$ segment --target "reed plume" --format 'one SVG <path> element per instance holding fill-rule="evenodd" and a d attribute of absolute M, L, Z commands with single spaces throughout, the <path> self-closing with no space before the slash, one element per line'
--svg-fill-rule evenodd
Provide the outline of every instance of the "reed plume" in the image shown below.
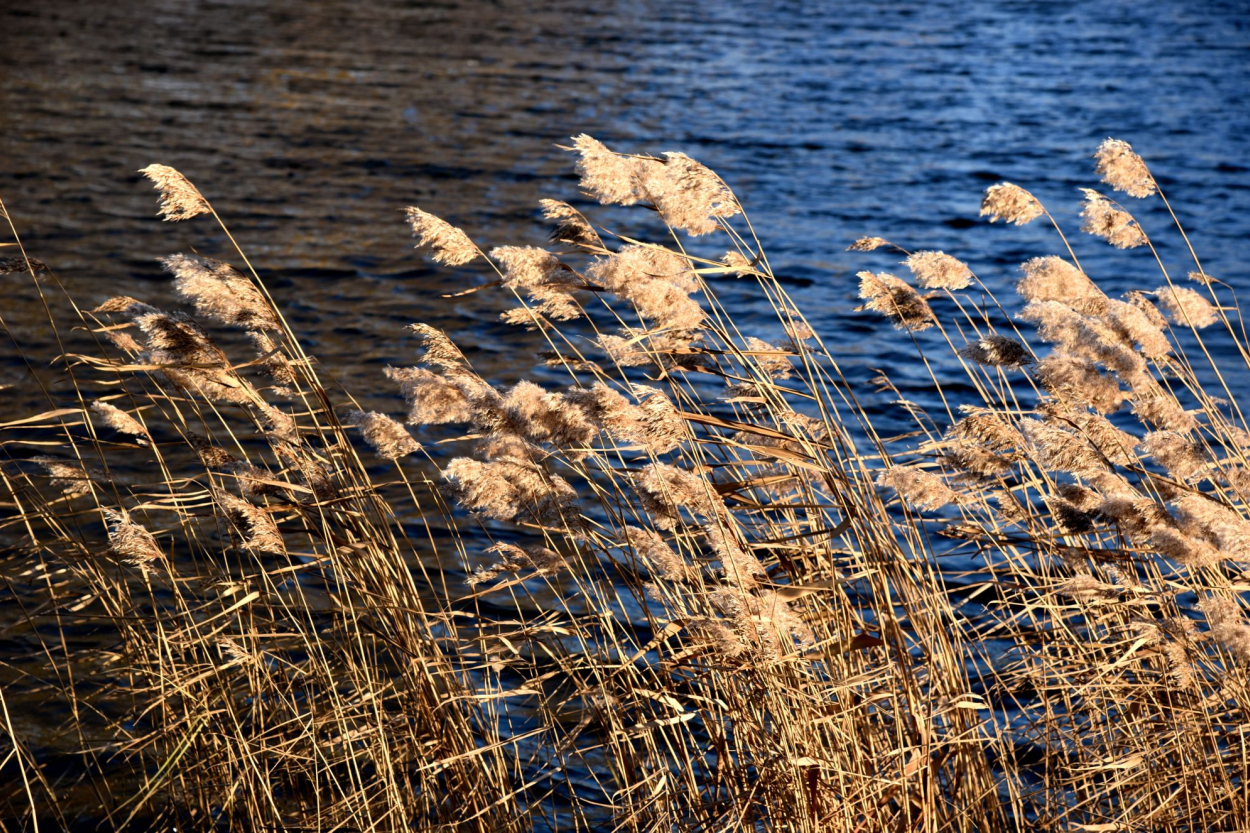
<path fill-rule="evenodd" d="M 1025 225 L 1045 213 L 1043 206 L 1030 192 L 1016 185 L 1004 182 L 988 187 L 984 193 L 980 209 L 980 216 L 988 216 L 991 223 L 1001 220 L 1014 225 Z"/>
<path fill-rule="evenodd" d="M 565 202 L 549 199 L 543 199 L 539 201 L 545 219 L 557 222 L 550 235 L 552 240 L 584 248 L 605 248 L 602 239 L 582 213 Z"/>
<path fill-rule="evenodd" d="M 445 221 L 416 207 L 410 207 L 405 210 L 407 219 L 414 237 L 418 238 L 417 248 L 425 247 L 430 250 L 432 258 L 435 262 L 449 266 L 459 266 L 469 263 L 481 254 L 465 232 Z"/>
<path fill-rule="evenodd" d="M 108 529 L 108 537 L 113 554 L 127 564 L 146 571 L 163 559 L 163 552 L 152 533 L 136 522 L 123 510 L 106 509 L 102 509 Z"/>
<path fill-rule="evenodd" d="M 613 152 L 592 137 L 582 134 L 573 139 L 573 149 L 578 155 L 577 169 L 584 189 L 603 204 L 632 205 L 643 200 L 651 201 L 669 225 L 695 236 L 712 233 L 720 229 L 722 221 L 742 212 L 733 193 L 713 171 L 683 153 L 668 152 L 663 160 L 653 157 L 629 156 Z"/>
<path fill-rule="evenodd" d="M 956 258 L 939 251 L 920 251 L 912 254 L 904 261 L 922 287 L 930 289 L 940 289 L 957 290 L 966 288 L 970 285 L 973 275 L 968 266 Z"/>
<path fill-rule="evenodd" d="M 1055 256 L 1028 259 L 1020 268 L 1025 275 L 1016 285 L 1016 291 L 1027 301 L 1051 301 L 1061 303 L 1079 312 L 1098 313 L 1105 308 L 1106 296 L 1084 272 L 1063 259 Z"/>
<path fill-rule="evenodd" d="M 139 444 L 145 445 L 149 443 L 151 439 L 147 429 L 130 414 L 103 400 L 97 400 L 91 404 L 91 410 L 100 417 L 103 422 L 117 432 L 134 436 Z"/>
<path fill-rule="evenodd" d="M 179 296 L 192 303 L 201 316 L 226 324 L 261 330 L 281 330 L 281 324 L 261 293 L 248 278 L 228 264 L 208 258 L 180 254 L 161 259 L 162 266 L 175 276 L 174 287 Z"/>
<path fill-rule="evenodd" d="M 873 273 L 865 271 L 857 274 L 860 279 L 859 297 L 868 303 L 859 308 L 875 311 L 887 317 L 897 328 L 918 332 L 934 326 L 935 318 L 927 302 L 906 282 L 889 273 Z"/>
<path fill-rule="evenodd" d="M 867 236 L 856 239 L 846 250 L 851 251 L 864 252 L 873 251 L 883 246 L 889 245 L 888 241 L 882 238 L 873 236 Z"/>
<path fill-rule="evenodd" d="M 1154 294 L 1167 317 L 1173 324 L 1198 329 L 1206 327 L 1219 322 L 1219 314 L 1209 301 L 1193 290 L 1187 287 L 1162 286 L 1155 289 Z"/>
<path fill-rule="evenodd" d="M 139 171 L 152 181 L 154 187 L 160 192 L 159 201 L 159 215 L 168 221 L 180 221 L 211 213 L 211 206 L 196 187 L 182 174 L 172 167 L 158 164 L 152 164 Z"/>
<path fill-rule="evenodd" d="M 1146 164 L 1127 142 L 1109 138 L 1099 145 L 1094 155 L 1097 162 L 1095 172 L 1102 177 L 1102 181 L 1110 185 L 1115 190 L 1125 192 L 1136 198 L 1145 198 L 1157 192 L 1157 186 Z"/>
<path fill-rule="evenodd" d="M 1082 231 L 1101 237 L 1116 248 L 1122 249 L 1139 247 L 1148 243 L 1147 238 L 1134 218 L 1100 193 L 1091 189 L 1081 189 L 1085 196 L 1083 208 L 1080 215 L 1083 221 Z"/>
<path fill-rule="evenodd" d="M 385 414 L 352 410 L 347 415 L 347 422 L 360 428 L 362 436 L 378 455 L 386 459 L 393 460 L 419 451 L 421 447 L 401 424 Z"/>
<path fill-rule="evenodd" d="M 1034 363 L 1034 360 L 1025 346 L 1017 340 L 997 334 L 988 334 L 958 350 L 961 356 L 982 365 L 1015 369 Z"/>

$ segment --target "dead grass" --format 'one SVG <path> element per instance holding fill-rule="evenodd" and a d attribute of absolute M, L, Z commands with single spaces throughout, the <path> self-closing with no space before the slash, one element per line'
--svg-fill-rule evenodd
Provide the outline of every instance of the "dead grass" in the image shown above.
<path fill-rule="evenodd" d="M 1179 286 L 1156 254 L 1155 290 L 1111 298 L 1075 263 L 1037 252 L 1015 299 L 998 298 L 956 257 L 865 237 L 856 258 L 905 257 L 919 287 L 889 272 L 861 273 L 865 304 L 911 337 L 944 407 L 933 414 L 897 395 L 916 427 L 908 438 L 880 437 L 862 398 L 777 280 L 738 200 L 719 177 L 685 155 L 622 156 L 586 136 L 575 139 L 583 188 L 602 201 L 657 209 L 663 243 L 616 236 L 566 203 L 545 202 L 555 249 L 487 248 L 419 208 L 408 211 L 418 242 L 440 262 L 481 265 L 488 288 L 516 301 L 504 320 L 541 332 L 567 384 L 497 387 L 444 334 L 418 324 L 423 360 L 387 374 L 409 402 L 412 431 L 324 384 L 240 249 L 241 268 L 190 258 L 170 259 L 191 314 L 120 298 L 50 329 L 86 328 L 91 350 L 63 350 L 66 386 L 45 388 L 46 411 L 3 425 L 7 602 L 24 611 L 11 637 L 34 648 L 5 678 L 43 691 L 79 764 L 55 772 L 6 708 L 5 805 L 19 827 L 63 828 L 84 812 L 111 826 L 166 824 L 188 829 L 501 830 L 1186 830 L 1250 828 L 1245 715 L 1250 634 L 1242 597 L 1250 551 L 1246 427 L 1236 392 L 1250 358 L 1234 296 L 1193 258 L 1194 288 Z M 1111 187 L 1163 200 L 1144 162 L 1119 142 L 1099 149 L 1098 172 Z M 744 333 L 714 290 L 722 280 L 752 280 L 776 319 Z M 218 218 L 207 198 L 175 170 L 157 167 L 165 216 Z M 1119 203 L 1099 194 L 1093 233 L 1155 252 L 1150 236 Z M 982 212 L 1021 225 L 1050 213 L 1019 186 L 994 186 Z M 59 292 L 55 274 L 14 246 L 36 292 Z M 247 331 L 256 355 L 227 356 L 216 337 L 228 327 Z M 432 458 L 423 426 L 447 424 L 461 431 Z"/>

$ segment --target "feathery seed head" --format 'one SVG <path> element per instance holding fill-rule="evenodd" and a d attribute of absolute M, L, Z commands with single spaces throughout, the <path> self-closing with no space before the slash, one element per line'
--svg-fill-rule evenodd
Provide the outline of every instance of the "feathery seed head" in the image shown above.
<path fill-rule="evenodd" d="M 872 251 L 883 246 L 890 245 L 888 241 L 880 237 L 875 237 L 867 236 L 865 237 L 860 237 L 847 247 L 847 251 L 865 252 Z"/>
<path fill-rule="evenodd" d="M 1091 531 L 1095 525 L 1094 517 L 1060 496 L 1051 495 L 1044 498 L 1045 503 L 1050 512 L 1053 519 L 1065 534 L 1077 535 Z"/>
<path fill-rule="evenodd" d="M 1032 258 L 1020 266 L 1025 276 L 1016 285 L 1017 292 L 1027 301 L 1052 301 L 1061 303 L 1081 313 L 1096 313 L 1101 311 L 1105 305 L 1106 297 L 1085 273 L 1065 260 L 1055 256 Z"/>
<path fill-rule="evenodd" d="M 263 401 L 250 383 L 229 369 L 225 357 L 205 335 L 202 343 L 198 344 L 191 339 L 181 340 L 182 336 L 191 334 L 189 320 L 159 315 L 149 317 L 146 323 L 153 326 L 148 331 L 148 359 L 161 366 L 161 373 L 173 384 L 190 394 L 197 394 L 209 401 L 218 401 L 253 406 Z M 200 354 L 202 361 L 197 362 L 195 350 L 210 347 Z M 154 346 L 158 343 L 168 344 L 169 350 Z M 145 326 L 145 319 L 137 322 L 142 330 Z"/>
<path fill-rule="evenodd" d="M 643 318 L 653 324 L 672 330 L 685 331 L 697 329 L 702 324 L 704 313 L 698 302 L 688 296 L 698 289 L 698 282 L 688 259 L 667 249 L 640 245 L 629 245 L 609 257 L 598 260 L 587 272 L 591 277 L 610 291 L 633 304 Z"/>
<path fill-rule="evenodd" d="M 467 365 L 467 360 L 459 349 L 444 332 L 427 324 L 415 323 L 407 327 L 420 338 L 424 352 L 419 361 L 427 365 L 451 369 L 457 368 Z"/>
<path fill-rule="evenodd" d="M 119 313 L 133 319 L 143 315 L 159 312 L 157 308 L 127 296 L 113 296 L 92 310 L 93 313 Z"/>
<path fill-rule="evenodd" d="M 689 471 L 662 463 L 652 463 L 631 478 L 644 509 L 651 517 L 654 524 L 660 529 L 673 530 L 681 521 L 680 509 L 685 508 L 698 517 L 712 520 L 723 514 L 723 508 L 718 499 L 711 497 L 709 484 L 701 477 Z"/>
<path fill-rule="evenodd" d="M 912 254 L 903 262 L 911 271 L 921 286 L 926 288 L 955 290 L 967 288 L 971 282 L 973 275 L 968 266 L 958 259 L 939 251 L 920 251 Z"/>
<path fill-rule="evenodd" d="M 270 436 L 271 445 L 279 459 L 298 472 L 300 480 L 308 487 L 314 500 L 321 501 L 333 500 L 339 496 L 339 490 L 332 470 L 312 448 L 301 444 L 295 439 L 288 441 L 286 436 L 273 432 Z"/>
<path fill-rule="evenodd" d="M 0 275 L 28 272 L 39 272 L 48 271 L 49 267 L 41 261 L 31 257 L 2 257 L 0 261 Z"/>
<path fill-rule="evenodd" d="M 989 216 L 990 223 L 1000 220 L 1017 225 L 1025 225 L 1045 213 L 1040 202 L 1028 191 L 1016 185 L 1004 182 L 987 188 L 981 204 L 980 216 Z"/>
<path fill-rule="evenodd" d="M 489 256 L 500 264 L 504 272 L 503 286 L 512 289 L 524 289 L 551 283 L 557 280 L 563 273 L 568 274 L 559 260 L 554 254 L 537 247 L 506 246 L 492 249 Z"/>
<path fill-rule="evenodd" d="M 808 324 L 799 320 L 785 322 L 784 327 L 789 343 L 789 351 L 800 355 L 803 352 L 800 346 L 802 343 L 816 338 L 816 334 Z"/>
<path fill-rule="evenodd" d="M 502 398 L 501 409 L 517 433 L 536 443 L 549 443 L 562 449 L 575 458 L 584 454 L 595 435 L 596 429 L 587 414 L 573 398 L 550 392 L 529 381 L 521 381 L 511 388 Z"/>
<path fill-rule="evenodd" d="M 1029 303 L 1019 315 L 1021 319 L 1036 323 L 1040 338 L 1055 344 L 1069 353 L 1101 363 L 1124 379 L 1131 380 L 1145 374 L 1147 367 L 1145 360 L 1132 346 L 1122 331 L 1098 316 L 1085 316 L 1060 303 L 1052 301 L 1037 301 Z"/>
<path fill-rule="evenodd" d="M 1049 422 L 1032 419 L 1025 419 L 1020 422 L 1021 430 L 1034 447 L 1038 461 L 1045 470 L 1066 472 L 1081 476 L 1085 476 L 1107 470 L 1107 464 L 1102 455 L 1090 442 L 1072 431 Z"/>
<path fill-rule="evenodd" d="M 146 428 L 128 413 L 103 400 L 96 400 L 90 407 L 107 425 L 120 433 L 128 434 L 137 437 L 139 445 L 149 445 L 150 436 Z"/>
<path fill-rule="evenodd" d="M 1152 304 L 1140 293 L 1129 293 L 1127 301 L 1107 300 L 1103 317 L 1118 333 L 1126 343 L 1137 344 L 1146 358 L 1158 360 L 1165 357 L 1171 352 L 1172 346 L 1163 330 L 1166 325 L 1164 318 Z"/>
<path fill-rule="evenodd" d="M 1143 421 L 1160 428 L 1183 433 L 1188 433 L 1196 430 L 1198 423 L 1194 415 L 1184 409 L 1173 395 L 1151 380 L 1147 384 L 1135 385 L 1132 397 L 1132 411 Z"/>
<path fill-rule="evenodd" d="M 1108 138 L 1100 144 L 1094 155 L 1097 163 L 1095 171 L 1102 177 L 1102 181 L 1109 185 L 1115 190 L 1125 192 L 1136 198 L 1145 198 L 1157 192 L 1157 185 L 1147 166 L 1139 155 L 1133 151 L 1129 143 L 1119 140 Z"/>
<path fill-rule="evenodd" d="M 582 287 L 583 283 L 574 271 L 561 263 L 555 255 L 537 247 L 498 247 L 491 251 L 490 256 L 502 265 L 504 274 L 503 286 L 517 292 L 525 292 L 533 307 L 510 310 L 503 315 L 509 323 L 533 325 L 535 315 L 557 320 L 571 320 L 581 314 L 571 292 Z"/>
<path fill-rule="evenodd" d="M 385 414 L 352 410 L 347 415 L 348 424 L 358 426 L 366 442 L 383 458 L 394 460 L 420 450 L 420 446 L 400 423 Z"/>
<path fill-rule="evenodd" d="M 566 560 L 558 552 L 542 547 L 528 547 L 524 548 L 508 543 L 497 543 L 484 552 L 499 555 L 500 560 L 487 567 L 478 567 L 466 580 L 467 585 L 474 586 L 487 582 L 506 572 L 515 574 L 525 570 L 533 570 L 533 576 L 545 576 L 552 575 L 568 567 Z"/>
<path fill-rule="evenodd" d="M 1164 430 L 1147 433 L 1141 443 L 1143 453 L 1165 468 L 1173 478 L 1182 482 L 1189 482 L 1205 470 L 1208 462 L 1202 447 L 1192 440 L 1177 432 Z"/>
<path fill-rule="evenodd" d="M 636 556 L 653 575 L 675 583 L 689 582 L 694 576 L 694 571 L 684 558 L 673 550 L 660 535 L 652 530 L 629 526 L 623 529 L 621 544 L 632 548 Z"/>
<path fill-rule="evenodd" d="M 1237 509 L 1209 495 L 1189 491 L 1182 494 L 1172 502 L 1179 512 L 1188 532 L 1213 540 L 1230 557 L 1239 560 L 1250 560 L 1250 524 Z"/>
<path fill-rule="evenodd" d="M 228 363 L 225 356 L 199 324 L 189 317 L 180 313 L 165 313 L 158 311 L 140 315 L 133 320 L 146 337 L 146 345 L 155 363 L 190 364 L 224 368 Z"/>
<path fill-rule="evenodd" d="M 1036 365 L 1034 373 L 1042 387 L 1050 393 L 1066 400 L 1090 406 L 1102 413 L 1112 413 L 1118 410 L 1126 399 L 1126 395 L 1115 378 L 1098 370 L 1094 362 L 1057 349 Z"/>
<path fill-rule="evenodd" d="M 1220 551 L 1206 541 L 1186 534 L 1168 524 L 1159 524 L 1150 528 L 1148 534 L 1149 543 L 1161 555 L 1175 562 L 1194 569 L 1214 566 L 1225 560 Z"/>
<path fill-rule="evenodd" d="M 1113 584 L 1109 584 L 1096 578 L 1088 572 L 1081 572 L 1062 581 L 1058 587 L 1056 592 L 1061 595 L 1076 599 L 1095 599 L 1110 600 L 1118 597 L 1120 590 Z"/>
<path fill-rule="evenodd" d="M 856 310 L 871 310 L 879 313 L 891 320 L 896 328 L 915 332 L 924 330 L 934 325 L 936 319 L 927 302 L 908 284 L 896 276 L 886 273 L 874 273 L 865 271 L 857 274 L 860 279 L 859 297 L 867 302 Z"/>
<path fill-rule="evenodd" d="M 1011 469 L 1011 462 L 1006 458 L 989 451 L 975 443 L 958 443 L 944 452 L 942 456 L 943 463 L 959 472 L 977 478 L 990 478 L 1007 474 Z"/>
<path fill-rule="evenodd" d="M 959 497 L 943 480 L 940 476 L 918 468 L 901 466 L 894 466 L 878 474 L 877 481 L 878 485 L 891 487 L 903 498 L 917 509 L 928 511 L 934 511 L 952 503 L 957 504 L 961 502 Z"/>
<path fill-rule="evenodd" d="M 143 526 L 133 521 L 124 509 L 114 510 L 106 508 L 102 510 L 105 518 L 111 550 L 119 558 L 126 563 L 144 570 L 150 569 L 151 565 L 163 559 L 163 553 L 154 536 Z"/>
<path fill-rule="evenodd" d="M 474 453 L 489 462 L 507 462 L 531 466 L 538 464 L 546 455 L 540 447 L 520 436 L 505 429 L 490 432 L 478 439 L 474 446 Z"/>
<path fill-rule="evenodd" d="M 255 666 L 260 664 L 262 658 L 247 650 L 236 641 L 229 638 L 221 638 L 216 641 L 225 662 L 222 668 L 236 666 Z"/>
<path fill-rule="evenodd" d="M 650 364 L 654 361 L 662 361 L 662 357 L 653 355 L 641 347 L 638 339 L 608 334 L 601 334 L 595 341 L 613 362 L 623 367 L 636 367 Z"/>
<path fill-rule="evenodd" d="M 744 544 L 739 531 L 726 517 L 717 522 L 705 524 L 702 529 L 705 539 L 721 564 L 721 571 L 726 579 L 738 588 L 744 589 L 755 586 L 766 574 L 762 565 Z"/>
<path fill-rule="evenodd" d="M 1083 221 L 1082 231 L 1101 237 L 1117 248 L 1124 249 L 1146 245 L 1148 241 L 1144 233 L 1136 221 L 1130 214 L 1115 206 L 1108 198 L 1091 189 L 1081 189 L 1085 196 L 1084 206 L 1080 215 Z"/>
<path fill-rule="evenodd" d="M 448 266 L 458 266 L 466 264 L 475 259 L 481 253 L 465 232 L 436 216 L 428 213 L 416 207 L 408 207 L 406 211 L 406 216 L 414 236 L 418 238 L 417 248 L 426 247 L 431 251 L 433 261 Z"/>
<path fill-rule="evenodd" d="M 667 224 L 695 236 L 710 233 L 720 228 L 720 221 L 742 212 L 732 192 L 719 176 L 702 164 L 682 153 L 667 152 L 663 160 L 614 153 L 597 140 L 583 134 L 573 138 L 574 150 L 580 156 L 575 168 L 581 176 L 581 187 L 603 204 L 631 205 L 645 199 L 653 203 Z"/>
<path fill-rule="evenodd" d="M 387 367 L 386 377 L 397 383 L 410 408 L 406 422 L 411 425 L 466 423 L 473 418 L 473 409 L 468 399 L 459 387 L 438 374 L 424 368 L 401 368 Z"/>
<path fill-rule="evenodd" d="M 748 336 L 745 340 L 748 353 L 745 357 L 748 363 L 754 364 L 764 371 L 771 378 L 781 380 L 790 378 L 793 374 L 794 368 L 788 356 L 782 355 L 785 351 L 778 347 L 760 339 Z"/>
<path fill-rule="evenodd" d="M 721 221 L 741 213 L 741 209 L 732 191 L 716 173 L 683 153 L 667 152 L 662 168 L 644 167 L 643 187 L 668 225 L 685 231 L 692 236 L 708 234 L 721 228 Z"/>
<path fill-rule="evenodd" d="M 663 163 L 656 159 L 630 156 L 613 152 L 600 142 L 585 134 L 573 137 L 573 150 L 580 156 L 575 167 L 581 178 L 580 185 L 583 190 L 603 204 L 632 205 L 647 197 L 642 184 L 647 175 L 657 168 L 662 168 Z"/>
<path fill-rule="evenodd" d="M 720 261 L 728 268 L 735 270 L 735 276 L 739 278 L 750 276 L 753 272 L 753 268 L 752 261 L 738 251 L 727 251 Z"/>
<path fill-rule="evenodd" d="M 1212 633 L 1236 659 L 1243 663 L 1250 663 L 1250 624 L 1236 601 L 1207 594 L 1199 602 L 1199 606 L 1205 615 Z"/>
<path fill-rule="evenodd" d="M 237 458 L 218 446 L 214 445 L 209 439 L 193 432 L 187 434 L 191 445 L 206 468 L 213 469 L 223 468 L 239 462 Z"/>
<path fill-rule="evenodd" d="M 638 444 L 652 454 L 668 453 L 680 445 L 686 437 L 685 423 L 667 396 L 656 388 L 634 384 L 633 391 L 639 402 L 636 406 L 618 392 L 601 382 L 596 382 L 590 390 L 573 389 L 564 395 L 567 400 L 585 412 L 588 417 L 617 441 Z"/>
<path fill-rule="evenodd" d="M 1081 408 L 1073 408 L 1058 402 L 1048 401 L 1040 404 L 1038 410 L 1049 423 L 1071 430 L 1105 457 L 1111 465 L 1129 466 L 1138 462 L 1132 452 L 1139 442 L 1137 437 L 1117 428 L 1101 414 L 1091 413 Z"/>
<path fill-rule="evenodd" d="M 1034 359 L 1026 347 L 1020 341 L 998 334 L 992 333 L 986 335 L 962 348 L 957 352 L 963 357 L 982 365 L 1015 369 L 1034 363 Z"/>
<path fill-rule="evenodd" d="M 463 457 L 453 459 L 442 472 L 458 502 L 467 509 L 497 520 L 511 520 L 523 515 L 540 522 L 561 522 L 576 505 L 576 492 L 568 482 L 559 476 L 548 473 L 531 463 L 508 460 L 485 462 Z"/>
<path fill-rule="evenodd" d="M 1061 498 L 1082 512 L 1091 513 L 1096 511 L 1102 499 L 1097 493 L 1087 487 L 1072 483 L 1060 483 L 1055 486 Z"/>
<path fill-rule="evenodd" d="M 1178 287 L 1160 286 L 1154 292 L 1165 314 L 1171 322 L 1177 325 L 1200 329 L 1220 321 L 1218 311 L 1209 301 L 1196 291 L 1187 287 Z"/>
<path fill-rule="evenodd" d="M 191 302 L 200 314 L 224 324 L 241 326 L 258 330 L 279 330 L 282 326 L 262 294 L 248 278 L 228 264 L 208 258 L 179 254 L 159 260 L 165 269 L 175 276 L 174 287 L 179 296 Z"/>
<path fill-rule="evenodd" d="M 958 421 L 946 434 L 949 438 L 977 444 L 993 451 L 1006 451 L 1018 448 L 1022 443 L 1022 437 L 1003 417 L 991 410 L 985 409 L 977 409 Z"/>
<path fill-rule="evenodd" d="M 557 225 L 550 235 L 550 240 L 586 248 L 600 249 L 604 247 L 601 238 L 587 219 L 578 211 L 566 202 L 543 198 L 540 202 L 544 219 L 555 221 Z"/>
<path fill-rule="evenodd" d="M 284 396 L 292 396 L 297 382 L 296 367 L 283 353 L 280 344 L 266 330 L 249 330 L 246 334 L 253 345 L 259 362 L 275 385 L 274 390 Z"/>
<path fill-rule="evenodd" d="M 108 329 L 104 332 L 107 337 L 118 349 L 131 354 L 136 355 L 142 352 L 142 346 L 128 333 L 123 330 L 117 329 Z"/>
<path fill-rule="evenodd" d="M 285 546 L 275 521 L 267 512 L 227 492 L 214 489 L 213 494 L 214 500 L 224 516 L 242 536 L 244 546 L 260 552 L 279 554 L 285 552 Z"/>
<path fill-rule="evenodd" d="M 734 586 L 727 586 L 708 594 L 709 601 L 734 624 L 733 631 L 739 642 L 765 657 L 776 659 L 783 657 L 794 650 L 794 643 L 797 638 L 800 648 L 807 648 L 814 644 L 815 638 L 810 628 L 775 591 L 768 590 L 756 595 Z M 730 657 L 745 652 L 727 649 L 718 649 Z"/>
<path fill-rule="evenodd" d="M 634 384 L 631 389 L 639 403 L 637 409 L 640 431 L 635 437 L 649 452 L 657 454 L 666 453 L 680 446 L 688 437 L 686 423 L 668 396 L 661 390 L 649 386 Z"/>
<path fill-rule="evenodd" d="M 158 164 L 152 164 L 139 171 L 152 181 L 159 193 L 159 215 L 168 221 L 181 221 L 212 212 L 207 201 L 194 185 L 183 175 L 174 168 Z"/>

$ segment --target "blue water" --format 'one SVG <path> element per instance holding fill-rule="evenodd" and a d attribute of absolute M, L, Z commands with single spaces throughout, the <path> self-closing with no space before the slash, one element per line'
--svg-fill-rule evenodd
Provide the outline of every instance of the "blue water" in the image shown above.
<path fill-rule="evenodd" d="M 1244 3 L 1051 2 L 799 3 L 475 3 L 436 5 L 394 2 L 156 2 L 71 4 L 8 0 L 0 11 L 0 113 L 0 192 L 32 252 L 58 269 L 75 294 L 89 301 L 119 292 L 167 301 L 166 280 L 152 258 L 189 248 L 226 257 L 227 242 L 206 223 L 157 224 L 152 191 L 133 171 L 155 160 L 183 169 L 215 202 L 325 365 L 350 379 L 357 395 L 390 394 L 379 374 L 385 363 L 411 357 L 400 326 L 426 320 L 501 358 L 484 369 L 502 379 L 524 373 L 511 349 L 538 339 L 495 323 L 508 299 L 488 291 L 451 302 L 438 296 L 479 282 L 477 273 L 433 268 L 414 253 L 398 209 L 414 203 L 463 225 L 482 245 L 544 243 L 536 201 L 576 194 L 569 157 L 553 146 L 582 131 L 629 152 L 686 151 L 720 172 L 739 192 L 779 273 L 853 376 L 865 365 L 910 365 L 910 345 L 877 321 L 853 313 L 856 270 L 900 268 L 889 254 L 854 255 L 841 251 L 860 234 L 882 235 L 909 249 L 941 249 L 965 259 L 991 288 L 1007 290 L 1022 259 L 1062 251 L 1056 236 L 1039 222 L 1022 229 L 991 226 L 976 217 L 982 189 L 1004 178 L 1032 189 L 1066 226 L 1088 271 L 1112 291 L 1158 286 L 1158 270 L 1143 251 L 1121 253 L 1076 231 L 1080 186 L 1096 185 L 1089 154 L 1107 135 L 1125 139 L 1146 157 L 1173 201 L 1210 273 L 1244 288 L 1242 244 L 1250 230 L 1250 6 Z M 1172 269 L 1190 269 L 1157 199 L 1133 205 Z M 746 312 L 756 303 L 750 286 L 727 286 L 729 308 Z M 8 361 L 0 382 L 16 382 L 21 367 Z"/>

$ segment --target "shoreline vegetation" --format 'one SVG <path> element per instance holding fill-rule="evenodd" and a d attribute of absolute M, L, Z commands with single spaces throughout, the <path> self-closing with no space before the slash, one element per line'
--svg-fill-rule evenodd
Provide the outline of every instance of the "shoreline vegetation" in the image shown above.
<path fill-rule="evenodd" d="M 1233 288 L 1205 272 L 1182 227 L 1146 230 L 1131 215 L 1132 200 L 1167 200 L 1147 165 L 1127 143 L 1109 138 L 1094 153 L 1098 189 L 1084 189 L 1082 229 L 1131 254 L 1140 289 L 1112 298 L 1085 272 L 1051 212 L 1025 188 L 1005 182 L 987 189 L 980 213 L 991 222 L 1052 224 L 1055 247 L 1024 262 L 1015 297 L 996 298 L 963 260 L 874 237 L 859 238 L 848 257 L 903 259 L 904 273 L 860 271 L 862 305 L 930 376 L 940 413 L 906 400 L 885 373 L 876 381 L 915 422 L 907 437 L 885 437 L 774 272 L 742 204 L 720 176 L 684 154 L 624 155 L 583 134 L 571 142 L 583 193 L 600 203 L 652 211 L 658 235 L 649 241 L 615 234 L 566 201 L 542 200 L 551 247 L 487 246 L 416 206 L 404 215 L 422 253 L 447 269 L 475 270 L 515 304 L 502 319 L 545 340 L 543 381 L 563 372 L 564 385 L 494 385 L 446 333 L 419 322 L 410 328 L 418 360 L 355 383 L 396 391 L 408 412 L 367 412 L 307 352 L 204 191 L 169 166 L 148 166 L 163 220 L 217 224 L 236 251 L 231 263 L 183 253 L 162 260 L 185 309 L 166 310 L 120 296 L 62 321 L 57 274 L 24 250 L 11 219 L 0 269 L 29 273 L 62 356 L 22 355 L 47 409 L 1 423 L 5 602 L 12 610 L 0 708 L 5 829 L 808 831 L 1161 831 L 1250 829 L 1247 572 L 1250 555 L 1250 433 L 1241 409 L 1249 345 Z M 767 323 L 721 306 L 716 287 L 749 281 L 775 314 Z M 1164 266 L 1150 234 L 1178 235 L 1192 259 L 1182 274 Z M 15 689 L 36 690 L 57 727 L 37 726 L 10 703 Z M 915 338 L 926 330 L 951 352 L 939 362 Z"/>

